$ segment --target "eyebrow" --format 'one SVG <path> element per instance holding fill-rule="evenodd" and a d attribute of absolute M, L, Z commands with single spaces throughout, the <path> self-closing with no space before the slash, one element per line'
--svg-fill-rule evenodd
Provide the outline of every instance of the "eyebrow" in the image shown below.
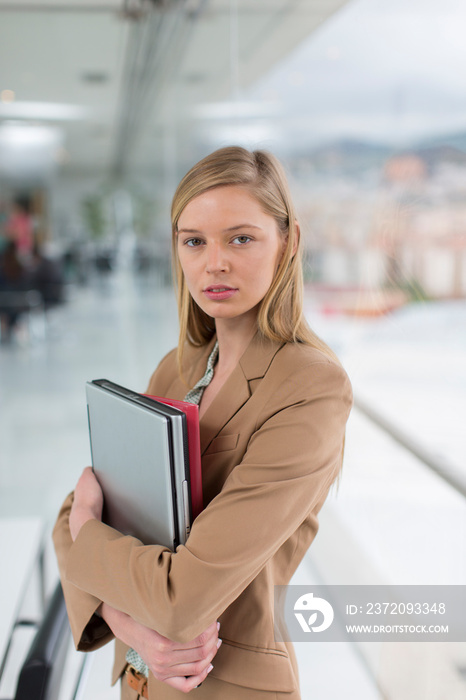
<path fill-rule="evenodd" d="M 237 230 L 246 229 L 255 229 L 260 230 L 260 227 L 252 224 L 247 223 L 243 223 L 224 229 L 224 232 L 232 232 Z M 183 228 L 181 229 L 177 229 L 177 233 L 199 234 L 203 232 L 196 229 Z"/>

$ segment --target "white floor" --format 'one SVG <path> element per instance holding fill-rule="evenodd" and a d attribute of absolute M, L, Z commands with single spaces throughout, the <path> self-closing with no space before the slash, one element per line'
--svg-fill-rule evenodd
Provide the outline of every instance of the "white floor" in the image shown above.
<path fill-rule="evenodd" d="M 24 328 L 16 343 L 0 348 L 0 516 L 41 516 L 50 526 L 66 493 L 72 489 L 83 467 L 90 462 L 84 389 L 85 382 L 102 376 L 141 391 L 159 360 L 177 342 L 177 323 L 173 292 L 150 281 L 135 281 L 130 274 L 121 273 L 107 280 L 96 281 L 88 288 L 70 290 L 70 303 L 50 314 L 46 338 L 40 338 L 40 326 L 32 324 L 30 338 Z M 322 529 L 293 582 L 352 583 L 365 572 L 365 582 L 466 584 L 466 508 L 464 499 L 395 444 L 355 410 L 349 422 L 344 472 L 339 492 L 332 494 L 322 513 Z M 399 343 L 381 327 L 318 318 L 312 310 L 313 324 L 339 349 L 349 368 L 355 387 L 412 432 L 452 462 L 464 468 L 464 430 L 459 431 L 457 413 L 463 409 L 466 363 L 460 362 L 462 345 L 451 343 L 449 360 L 442 366 L 435 358 L 443 353 L 439 342 L 429 344 L 418 328 L 418 346 L 409 343 L 409 326 Z M 424 693 L 422 677 L 414 680 L 415 691 L 392 690 L 385 668 L 379 669 L 361 649 L 351 644 L 296 644 L 300 668 L 303 700 L 333 700 L 343 696 L 360 700 L 377 700 L 383 696 L 372 678 L 376 677 L 386 696 L 399 700 L 436 700 L 446 696 Z M 90 667 L 92 692 L 85 694 L 91 700 L 117 698 L 117 691 L 108 689 L 111 649 L 104 649 Z M 432 392 L 415 376 L 430 377 Z M 440 376 L 448 369 L 447 390 Z"/>

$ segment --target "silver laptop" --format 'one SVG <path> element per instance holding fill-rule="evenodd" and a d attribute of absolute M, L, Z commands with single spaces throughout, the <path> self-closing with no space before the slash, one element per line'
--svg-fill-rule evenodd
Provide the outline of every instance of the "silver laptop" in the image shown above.
<path fill-rule="evenodd" d="M 133 535 L 146 544 L 152 543 L 164 545 L 172 550 L 185 542 L 189 534 L 191 520 L 189 484 L 189 457 L 187 437 L 186 417 L 182 411 L 138 394 L 105 379 L 101 379 L 86 383 L 90 438 L 93 468 L 104 494 L 103 521 L 125 534 Z"/>

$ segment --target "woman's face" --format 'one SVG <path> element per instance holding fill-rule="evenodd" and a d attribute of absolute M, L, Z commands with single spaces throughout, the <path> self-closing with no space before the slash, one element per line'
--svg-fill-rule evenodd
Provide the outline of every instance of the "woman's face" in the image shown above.
<path fill-rule="evenodd" d="M 244 188 L 237 186 L 222 186 L 208 191 L 191 200 L 182 211 L 178 223 L 177 248 L 180 262 L 190 294 L 204 312 L 216 319 L 234 319 L 248 315 L 256 317 L 258 304 L 264 297 L 271 285 L 287 241 L 279 232 L 275 219 L 264 212 L 255 197 Z"/>

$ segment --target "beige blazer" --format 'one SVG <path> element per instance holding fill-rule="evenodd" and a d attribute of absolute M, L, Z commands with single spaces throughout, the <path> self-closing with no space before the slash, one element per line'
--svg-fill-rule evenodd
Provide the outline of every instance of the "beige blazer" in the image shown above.
<path fill-rule="evenodd" d="M 318 526 L 317 515 L 340 468 L 345 427 L 352 403 L 351 385 L 343 369 L 319 351 L 301 344 L 284 344 L 265 340 L 257 333 L 234 370 L 202 418 L 200 426 L 205 509 L 194 522 L 189 540 L 174 553 L 160 545 L 143 546 L 139 540 L 125 536 L 97 521 L 87 521 L 73 544 L 69 535 L 68 518 L 72 500 L 70 495 L 61 510 L 53 533 L 74 641 L 79 649 L 93 650 L 112 638 L 107 625 L 93 614 L 102 600 L 173 640 L 190 641 L 215 620 L 220 620 L 223 643 L 215 659 L 211 677 L 257 690 L 291 692 L 298 687 L 286 645 L 274 640 L 274 586 L 287 584 L 316 534 Z M 151 379 L 147 392 L 181 400 L 188 388 L 178 375 L 174 350 L 162 360 Z M 203 375 L 213 340 L 207 347 L 187 351 L 184 373 L 190 387 Z M 117 642 L 114 681 L 123 672 L 126 647 Z M 155 679 L 149 678 L 149 695 Z"/>

